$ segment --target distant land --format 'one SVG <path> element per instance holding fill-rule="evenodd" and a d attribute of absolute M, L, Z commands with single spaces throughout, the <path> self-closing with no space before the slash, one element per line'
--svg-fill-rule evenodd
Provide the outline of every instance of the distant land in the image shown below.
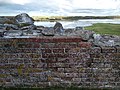
<path fill-rule="evenodd" d="M 30 16 L 36 21 L 69 21 L 83 19 L 120 19 L 120 16 Z M 0 16 L 1 17 L 13 18 L 15 16 Z"/>
<path fill-rule="evenodd" d="M 83 19 L 120 19 L 120 16 L 32 16 L 35 21 L 69 21 Z"/>

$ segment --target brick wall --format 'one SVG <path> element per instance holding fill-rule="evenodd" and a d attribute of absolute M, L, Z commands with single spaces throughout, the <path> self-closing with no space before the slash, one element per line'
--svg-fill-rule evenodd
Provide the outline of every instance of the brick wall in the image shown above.
<path fill-rule="evenodd" d="M 27 86 L 36 87 L 57 86 L 62 86 L 67 87 L 65 86 L 93 87 L 97 87 L 101 88 L 108 87 L 119 87 L 120 85 L 120 47 L 93 47 L 92 48 L 91 43 L 82 41 L 83 40 L 79 37 L 41 37 L 37 38 L 33 38 L 13 39 L 5 39 L 1 38 L 0 41 L 0 86 L 4 86 L 8 87 L 13 86 L 21 86 L 23 87 Z"/>

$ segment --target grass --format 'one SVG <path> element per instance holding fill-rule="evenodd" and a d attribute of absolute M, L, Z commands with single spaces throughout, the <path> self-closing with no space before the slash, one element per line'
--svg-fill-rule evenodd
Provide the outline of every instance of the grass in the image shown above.
<path fill-rule="evenodd" d="M 104 23 L 96 23 L 98 24 L 94 24 L 91 26 L 85 27 L 85 29 L 94 31 L 99 34 L 103 34 L 116 35 L 120 36 L 120 24 L 116 24 Z"/>

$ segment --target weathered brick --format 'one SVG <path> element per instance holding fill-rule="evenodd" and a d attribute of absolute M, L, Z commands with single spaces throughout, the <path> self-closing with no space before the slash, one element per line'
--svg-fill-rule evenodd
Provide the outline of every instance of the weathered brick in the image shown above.
<path fill-rule="evenodd" d="M 58 61 L 57 62 L 58 59 L 53 57 L 51 58 L 42 58 L 41 60 L 42 62 L 51 63 L 57 63 Z"/>
<path fill-rule="evenodd" d="M 42 49 L 43 48 L 52 48 L 54 46 L 50 47 L 51 45 L 48 44 L 50 43 L 40 43 Z"/>
<path fill-rule="evenodd" d="M 46 37 L 41 37 L 39 38 L 30 38 L 29 41 L 34 42 L 49 42 L 47 43 L 52 42 L 81 42 L 83 40 L 79 37 L 48 37 L 50 38 Z"/>
<path fill-rule="evenodd" d="M 92 44 L 89 42 L 80 42 L 78 45 L 78 47 L 85 48 L 90 48 Z"/>
<path fill-rule="evenodd" d="M 67 73 L 72 73 L 72 72 L 76 73 L 78 71 L 76 69 L 72 68 L 64 68 L 64 72 Z"/>
<path fill-rule="evenodd" d="M 102 51 L 102 53 L 116 53 L 116 48 L 114 47 L 101 47 Z"/>
<path fill-rule="evenodd" d="M 68 58 L 57 58 L 57 62 L 64 63 L 69 63 L 70 61 L 70 59 Z"/>
<path fill-rule="evenodd" d="M 71 66 L 69 64 L 59 63 L 48 63 L 48 67 L 53 67 L 62 68 L 66 67 L 67 68 Z"/>
<path fill-rule="evenodd" d="M 41 48 L 41 45 L 38 43 L 34 43 L 32 47 L 33 48 Z"/>
<path fill-rule="evenodd" d="M 90 54 L 90 56 L 92 59 L 95 58 L 99 59 L 100 57 L 100 60 L 103 56 L 100 52 L 100 54 L 95 53 L 97 54 Z"/>
<path fill-rule="evenodd" d="M 70 47 L 69 43 L 63 42 L 58 42 L 57 44 L 56 42 L 54 48 L 70 48 Z"/>
<path fill-rule="evenodd" d="M 31 43 L 19 43 L 17 47 L 20 48 L 32 48 L 33 46 L 33 44 Z"/>
<path fill-rule="evenodd" d="M 50 53 L 52 53 L 52 49 L 50 48 L 42 48 L 41 51 L 43 54 Z"/>
<path fill-rule="evenodd" d="M 91 47 L 88 42 L 80 41 L 82 40 L 78 37 L 42 37 L 38 38 L 30 38 L 24 39 L 26 38 L 18 39 L 0 39 L 0 46 L 1 44 L 0 53 L 0 79 L 0 83 L 4 85 L 9 85 L 5 83 L 15 84 L 16 83 L 12 82 L 15 78 L 16 82 L 20 80 L 24 85 L 27 81 L 27 83 L 33 86 L 41 87 L 40 84 L 45 86 L 50 85 L 62 85 L 67 86 L 66 84 L 72 85 L 73 83 L 75 84 L 73 85 L 86 87 L 87 86 L 106 87 L 106 84 L 108 88 L 108 86 L 119 87 L 119 80 L 120 82 L 119 75 L 119 69 L 120 59 L 119 46 L 115 47 Z M 23 44 L 22 47 L 18 47 L 19 44 Z M 17 73 L 19 76 L 17 78 Z"/>
<path fill-rule="evenodd" d="M 34 42 L 38 43 L 41 42 L 41 38 L 30 38 L 26 39 L 27 42 L 31 42 L 36 43 Z"/>
<path fill-rule="evenodd" d="M 42 57 L 45 58 L 55 58 L 53 57 L 60 58 L 65 58 L 69 57 L 69 54 L 55 53 L 57 54 L 49 53 L 47 54 L 42 54 Z"/>
<path fill-rule="evenodd" d="M 53 38 L 53 41 L 56 42 L 81 42 L 83 40 L 80 38 L 74 37 L 70 37 L 66 38 L 65 37 L 61 38 Z"/>
<path fill-rule="evenodd" d="M 57 72 L 64 72 L 64 68 L 59 68 L 58 67 Z"/>
<path fill-rule="evenodd" d="M 71 48 L 65 48 L 65 51 L 63 52 L 68 53 L 70 49 Z"/>
<path fill-rule="evenodd" d="M 90 48 L 90 53 L 93 54 L 100 54 L 101 52 L 101 48 L 99 47 L 94 47 Z"/>
<path fill-rule="evenodd" d="M 120 47 L 114 47 L 117 49 L 117 53 L 120 53 Z"/>
<path fill-rule="evenodd" d="M 64 48 L 53 48 L 53 53 L 64 53 Z"/>

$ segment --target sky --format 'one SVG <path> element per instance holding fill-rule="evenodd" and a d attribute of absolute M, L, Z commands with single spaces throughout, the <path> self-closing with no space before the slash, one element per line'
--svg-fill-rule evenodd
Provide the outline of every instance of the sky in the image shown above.
<path fill-rule="evenodd" d="M 120 15 L 120 0 L 0 0 L 0 16 L 4 16 L 15 15 L 22 13 L 27 13 L 32 16 L 107 16 Z"/>

